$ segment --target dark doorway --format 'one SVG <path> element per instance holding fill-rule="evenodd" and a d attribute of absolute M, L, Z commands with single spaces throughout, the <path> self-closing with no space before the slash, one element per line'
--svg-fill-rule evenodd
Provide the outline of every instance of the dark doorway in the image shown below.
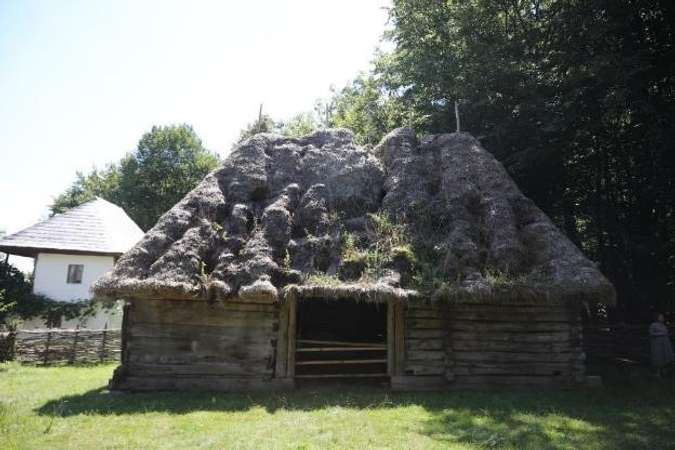
<path fill-rule="evenodd" d="M 297 329 L 296 340 L 295 377 L 301 379 L 339 379 L 350 378 L 368 380 L 382 379 L 387 377 L 387 304 L 382 304 L 351 301 L 332 301 L 308 298 L 299 301 L 297 307 Z"/>

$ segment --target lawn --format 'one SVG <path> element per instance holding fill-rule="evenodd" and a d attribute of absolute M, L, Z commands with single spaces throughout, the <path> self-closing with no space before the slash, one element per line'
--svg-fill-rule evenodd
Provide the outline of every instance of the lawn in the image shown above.
<path fill-rule="evenodd" d="M 675 448 L 675 380 L 643 380 L 599 389 L 545 392 L 526 391 L 419 393 L 391 393 L 379 388 L 308 388 L 288 393 L 217 394 L 199 393 L 110 394 L 104 388 L 114 366 L 72 367 L 22 367 L 15 363 L 0 364 L 0 448 L 12 449 L 197 448 L 424 448 L 639 449 Z"/>

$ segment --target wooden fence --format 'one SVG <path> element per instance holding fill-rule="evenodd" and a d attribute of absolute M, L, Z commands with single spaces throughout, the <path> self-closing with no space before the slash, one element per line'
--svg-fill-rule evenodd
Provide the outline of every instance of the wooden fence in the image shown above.
<path fill-rule="evenodd" d="M 102 330 L 77 329 L 73 330 L 48 330 L 20 331 L 16 332 L 14 347 L 15 359 L 20 362 L 46 365 L 64 363 L 94 363 L 110 361 L 119 361 L 121 352 L 121 334 L 119 329 L 113 330 L 102 329 Z"/>

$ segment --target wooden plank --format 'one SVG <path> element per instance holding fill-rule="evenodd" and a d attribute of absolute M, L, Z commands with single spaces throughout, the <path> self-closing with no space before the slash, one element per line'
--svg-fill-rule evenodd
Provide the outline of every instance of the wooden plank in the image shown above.
<path fill-rule="evenodd" d="M 505 313 L 539 313 L 544 314 L 548 312 L 552 312 L 561 314 L 565 313 L 569 313 L 572 311 L 566 305 L 530 305 L 504 304 L 500 305 L 480 304 L 475 304 L 455 304 L 450 307 L 449 311 L 451 315 L 464 312 L 486 312 L 498 314 Z"/>
<path fill-rule="evenodd" d="M 532 387 L 533 386 L 557 386 L 569 384 L 572 380 L 568 377 L 562 376 L 558 377 L 552 376 L 519 376 L 497 375 L 484 375 L 480 376 L 474 375 L 466 376 L 456 375 L 454 385 L 458 387 L 487 387 L 510 386 Z"/>
<path fill-rule="evenodd" d="M 351 352 L 365 351 L 374 352 L 380 352 L 386 350 L 385 346 L 380 347 L 311 347 L 297 348 L 295 353 L 300 352 L 342 352 L 346 351 Z"/>
<path fill-rule="evenodd" d="M 203 326 L 168 324 L 164 325 L 158 324 L 136 323 L 129 327 L 129 333 L 132 338 L 161 338 L 181 340 L 206 339 L 211 339 L 236 343 L 261 342 L 268 342 L 276 336 L 272 328 L 232 328 L 213 326 Z"/>
<path fill-rule="evenodd" d="M 349 374 L 342 373 L 338 374 L 315 374 L 313 375 L 309 374 L 295 375 L 295 379 L 305 379 L 338 378 L 383 378 L 389 376 L 385 373 L 381 373 L 355 374 Z"/>
<path fill-rule="evenodd" d="M 548 323 L 526 322 L 477 322 L 457 321 L 453 320 L 450 325 L 453 331 L 495 332 L 504 331 L 527 332 L 570 332 L 570 325 L 566 323 Z"/>
<path fill-rule="evenodd" d="M 395 306 L 394 302 L 390 301 L 387 304 L 387 374 L 394 375 L 396 367 L 395 354 L 396 350 L 395 341 Z"/>
<path fill-rule="evenodd" d="M 296 361 L 296 366 L 319 365 L 339 365 L 362 364 L 366 364 L 385 363 L 388 361 L 385 359 L 351 359 L 349 360 L 318 360 Z"/>
<path fill-rule="evenodd" d="M 451 330 L 449 334 L 450 341 L 459 340 L 499 341 L 522 342 L 561 342 L 570 341 L 570 333 L 565 331 L 557 332 L 538 332 L 516 331 L 457 331 Z"/>
<path fill-rule="evenodd" d="M 439 338 L 444 339 L 447 334 L 447 330 L 443 329 L 434 329 L 424 330 L 408 328 L 404 330 L 405 338 L 408 339 L 420 339 Z"/>
<path fill-rule="evenodd" d="M 453 321 L 473 321 L 496 322 L 520 322 L 539 323 L 543 322 L 564 323 L 570 323 L 570 315 L 566 312 L 556 312 L 550 311 L 534 312 L 530 311 L 526 312 L 521 312 L 505 310 L 503 311 L 453 311 L 450 315 Z"/>
<path fill-rule="evenodd" d="M 134 303 L 134 314 L 136 323 L 165 324 L 175 324 L 205 326 L 238 327 L 268 327 L 276 323 L 276 315 L 273 308 L 269 311 L 241 311 L 224 308 L 221 303 L 214 303 L 183 301 L 170 302 L 160 301 L 139 301 Z"/>
<path fill-rule="evenodd" d="M 519 342 L 497 341 L 465 340 L 458 340 L 456 339 L 452 341 L 452 349 L 456 351 L 493 351 L 516 352 L 544 353 L 571 352 L 573 349 L 569 342 Z"/>
<path fill-rule="evenodd" d="M 552 362 L 556 361 L 563 362 L 571 362 L 579 359 L 580 355 L 573 353 L 559 353 L 555 354 L 533 353 L 483 352 L 453 351 L 454 360 L 458 363 L 462 361 L 489 362 Z"/>
<path fill-rule="evenodd" d="M 259 376 L 235 377 L 211 376 L 187 376 L 181 377 L 173 376 L 169 377 L 157 376 L 148 377 L 138 376 L 127 376 L 113 380 L 111 388 L 115 390 L 138 391 L 161 391 L 165 390 L 220 391 L 236 392 L 245 391 L 273 391 L 294 389 L 293 378 L 279 378 L 267 379 Z"/>
<path fill-rule="evenodd" d="M 334 341 L 314 340 L 300 339 L 296 341 L 298 345 L 301 344 L 327 345 L 359 346 L 364 347 L 368 346 L 374 349 L 386 349 L 386 344 L 356 342 Z"/>
<path fill-rule="evenodd" d="M 563 375 L 570 375 L 574 369 L 569 363 L 565 362 L 541 363 L 524 363 L 520 362 L 511 364 L 507 363 L 496 364 L 484 363 L 456 364 L 453 368 L 454 375 L 548 375 L 553 376 L 554 374 Z"/>
<path fill-rule="evenodd" d="M 242 358 L 249 356 L 265 355 L 265 357 L 272 355 L 274 350 L 273 342 L 270 340 L 263 342 L 251 342 L 236 344 L 230 341 L 206 340 L 180 341 L 168 339 L 142 338 L 144 339 L 137 338 L 128 344 L 132 353 L 138 352 L 150 354 L 156 354 L 161 355 L 182 353 L 188 355 L 200 355 L 208 357 L 216 357 L 221 354 L 223 357 Z"/>
<path fill-rule="evenodd" d="M 288 340 L 288 352 L 287 375 L 292 378 L 295 374 L 296 343 L 297 319 L 297 305 L 295 299 L 289 299 L 288 302 L 289 313 Z"/>
<path fill-rule="evenodd" d="M 407 339 L 406 342 L 406 348 L 408 351 L 415 350 L 444 350 L 444 341 L 441 339 Z"/>
<path fill-rule="evenodd" d="M 127 367 L 129 374 L 135 376 L 172 376 L 189 375 L 193 376 L 206 375 L 213 375 L 232 376 L 239 375 L 272 376 L 272 370 L 267 368 L 267 360 L 257 361 L 248 360 L 244 362 L 236 362 L 232 361 L 228 362 L 208 363 L 172 364 L 157 364 L 136 362 L 131 360 Z"/>
<path fill-rule="evenodd" d="M 408 309 L 405 314 L 406 318 L 440 318 L 444 316 L 444 312 L 437 309 Z"/>
<path fill-rule="evenodd" d="M 446 389 L 448 384 L 444 376 L 396 376 L 391 378 L 391 386 L 392 390 L 401 391 L 430 391 Z"/>
<path fill-rule="evenodd" d="M 402 375 L 403 373 L 406 354 L 405 341 L 405 334 L 406 330 L 405 319 L 405 306 L 401 303 L 396 303 L 394 306 L 394 331 L 395 329 L 394 338 L 395 342 L 394 349 L 395 354 L 394 359 L 394 371 L 395 375 Z"/>
<path fill-rule="evenodd" d="M 275 377 L 287 377 L 288 351 L 288 337 L 289 315 L 289 308 L 287 303 L 281 306 L 279 313 L 279 327 L 277 335 L 276 351 L 275 356 Z"/>
<path fill-rule="evenodd" d="M 413 351 L 409 350 L 407 353 L 407 361 L 441 361 L 445 360 L 446 355 L 445 351 L 423 350 L 417 350 Z"/>
<path fill-rule="evenodd" d="M 443 329 L 447 327 L 447 323 L 444 319 L 440 318 L 408 318 L 406 321 L 406 325 L 411 328 L 418 329 Z"/>
<path fill-rule="evenodd" d="M 442 375 L 445 373 L 445 369 L 442 364 L 423 364 L 417 363 L 407 362 L 405 366 L 405 375 Z"/>

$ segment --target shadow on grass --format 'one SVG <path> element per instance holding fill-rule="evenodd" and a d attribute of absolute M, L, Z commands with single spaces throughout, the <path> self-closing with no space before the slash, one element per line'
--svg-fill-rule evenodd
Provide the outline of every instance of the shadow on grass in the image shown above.
<path fill-rule="evenodd" d="M 333 407 L 355 410 L 386 410 L 396 408 L 424 408 L 423 419 L 411 419 L 410 430 L 447 445 L 462 443 L 495 448 L 631 448 L 675 448 L 675 378 L 653 382 L 640 381 L 629 386 L 614 385 L 603 389 L 536 392 L 530 391 L 454 392 L 419 393 L 392 393 L 385 390 L 364 386 L 345 388 L 307 388 L 290 392 L 266 393 L 218 393 L 196 392 L 115 394 L 101 388 L 77 395 L 71 395 L 47 402 L 36 410 L 40 415 L 67 417 L 82 414 L 105 416 L 157 412 L 180 415 L 196 411 L 241 412 L 262 408 L 271 414 L 280 411 L 316 411 Z"/>

